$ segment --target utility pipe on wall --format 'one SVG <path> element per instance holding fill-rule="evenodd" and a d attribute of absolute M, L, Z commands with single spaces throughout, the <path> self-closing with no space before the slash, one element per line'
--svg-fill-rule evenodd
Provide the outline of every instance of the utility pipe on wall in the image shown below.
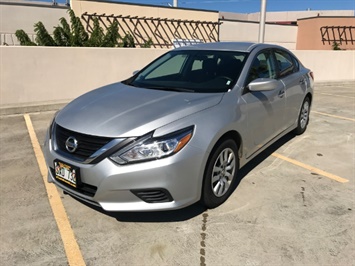
<path fill-rule="evenodd" d="M 260 16 L 259 31 L 259 35 L 258 42 L 260 43 L 264 43 L 265 28 L 266 12 L 266 4 L 267 0 L 261 0 Z"/>
<path fill-rule="evenodd" d="M 177 7 L 178 5 L 178 0 L 173 0 L 173 7 Z"/>

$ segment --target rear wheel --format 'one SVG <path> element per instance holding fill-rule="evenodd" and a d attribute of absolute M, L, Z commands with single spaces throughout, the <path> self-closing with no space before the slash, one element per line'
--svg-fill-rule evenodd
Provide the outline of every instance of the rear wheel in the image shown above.
<path fill-rule="evenodd" d="M 221 204 L 229 197 L 233 190 L 239 166 L 238 149 L 236 144 L 232 139 L 228 139 L 221 142 L 212 152 L 207 164 L 204 176 L 204 181 L 201 200 L 204 205 L 209 208 L 215 208 Z"/>
<path fill-rule="evenodd" d="M 309 97 L 306 97 L 304 100 L 302 105 L 300 111 L 298 119 L 298 124 L 296 129 L 295 130 L 295 134 L 300 135 L 304 133 L 307 127 L 309 121 L 310 107 L 310 101 Z"/>

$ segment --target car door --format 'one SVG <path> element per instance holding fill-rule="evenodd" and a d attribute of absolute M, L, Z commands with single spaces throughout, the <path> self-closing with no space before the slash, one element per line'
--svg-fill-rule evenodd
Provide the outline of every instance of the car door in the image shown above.
<path fill-rule="evenodd" d="M 265 91 L 249 91 L 247 85 L 252 81 L 259 78 L 266 78 L 275 79 L 277 76 L 276 68 L 272 53 L 269 49 L 256 55 L 251 65 L 246 82 L 246 87 L 242 96 L 246 106 L 247 116 L 248 133 L 246 146 L 247 150 L 247 157 L 251 156 L 254 153 L 281 132 L 284 121 L 285 99 L 284 94 L 285 94 L 283 82 L 279 81 L 276 83 L 277 85 L 273 90 Z"/>
<path fill-rule="evenodd" d="M 285 87 L 285 99 L 286 103 L 285 112 L 285 123 L 283 127 L 285 129 L 293 125 L 297 118 L 299 113 L 300 107 L 305 96 L 306 86 L 306 77 L 300 73 L 300 69 L 298 61 L 289 53 L 287 51 L 276 49 L 274 52 L 277 66 L 278 70 L 278 79 L 284 83 Z"/>

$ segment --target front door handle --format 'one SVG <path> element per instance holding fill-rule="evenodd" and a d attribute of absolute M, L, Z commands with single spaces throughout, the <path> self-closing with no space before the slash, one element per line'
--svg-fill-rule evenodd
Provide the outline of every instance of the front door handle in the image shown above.
<path fill-rule="evenodd" d="M 279 99 L 280 98 L 283 98 L 285 94 L 285 90 L 280 90 L 278 94 Z"/>

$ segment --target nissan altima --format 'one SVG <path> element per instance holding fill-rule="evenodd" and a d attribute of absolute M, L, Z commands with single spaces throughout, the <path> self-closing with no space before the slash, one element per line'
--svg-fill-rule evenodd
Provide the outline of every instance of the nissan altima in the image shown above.
<path fill-rule="evenodd" d="M 226 201 L 233 191 L 239 169 L 282 136 L 292 131 L 296 134 L 302 134 L 307 128 L 313 95 L 313 73 L 302 65 L 293 53 L 277 45 L 246 43 L 225 43 L 221 42 L 187 46 L 169 51 L 126 80 L 105 86 L 87 93 L 74 100 L 56 114 L 48 130 L 44 148 L 48 172 L 48 180 L 72 196 L 109 211 L 143 211 L 179 209 L 199 201 L 208 208 L 214 208 Z"/>

